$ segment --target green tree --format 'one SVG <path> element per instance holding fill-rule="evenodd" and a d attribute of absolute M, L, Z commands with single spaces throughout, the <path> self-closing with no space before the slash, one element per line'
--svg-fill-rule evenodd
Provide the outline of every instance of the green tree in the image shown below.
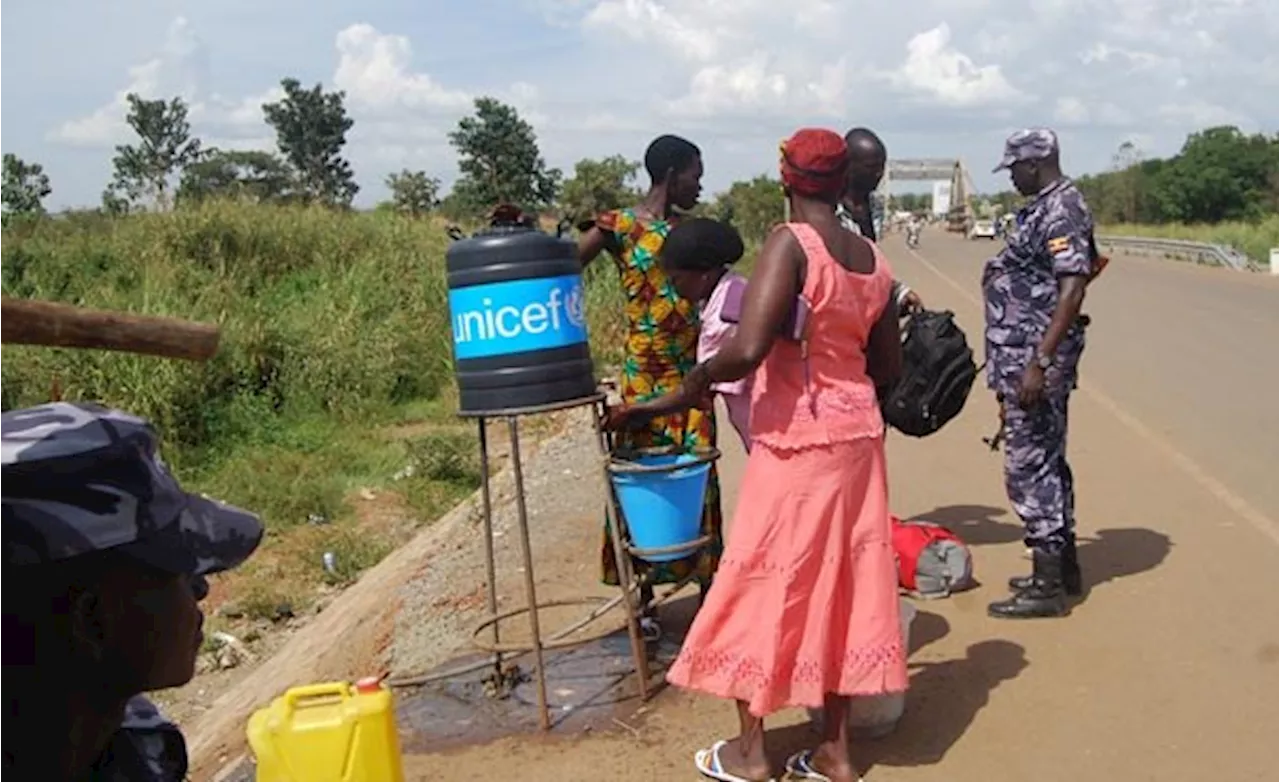
<path fill-rule="evenodd" d="M 761 243 L 773 226 L 784 220 L 784 197 L 780 181 L 765 174 L 750 180 L 734 182 L 727 191 L 719 195 L 711 211 L 714 216 L 731 224 L 740 232 L 746 243 Z"/>
<path fill-rule="evenodd" d="M 0 201 L 3 207 L 3 219 L 6 224 L 12 216 L 31 216 L 44 214 L 43 200 L 52 192 L 48 176 L 44 173 L 41 165 L 35 163 L 29 164 L 11 153 L 4 153 L 3 158 L 3 179 L 0 191 Z"/>
<path fill-rule="evenodd" d="M 573 176 L 564 183 L 559 200 L 561 210 L 576 222 L 589 219 L 605 211 L 631 205 L 639 201 L 643 195 L 636 186 L 635 181 L 639 166 L 638 162 L 630 161 L 620 154 L 601 159 L 582 159 L 575 164 Z"/>
<path fill-rule="evenodd" d="M 436 178 L 428 176 L 425 171 L 412 171 L 405 169 L 398 173 L 390 174 L 385 181 L 392 195 L 392 203 L 396 211 L 414 217 L 425 215 L 439 206 L 440 181 Z"/>
<path fill-rule="evenodd" d="M 1076 181 L 1086 197 L 1097 221 L 1102 224 L 1121 222 L 1158 223 L 1170 222 L 1209 223 L 1227 220 L 1255 220 L 1276 212 L 1276 160 L 1280 152 L 1280 142 L 1275 135 L 1245 134 L 1234 126 L 1213 127 L 1189 135 L 1179 154 L 1167 159 L 1144 159 L 1134 146 L 1122 146 L 1113 160 L 1113 170 L 1105 173 L 1078 177 Z"/>
<path fill-rule="evenodd" d="M 1002 213 L 1015 213 L 1026 201 L 1025 197 L 1013 190 L 1007 190 L 996 194 L 992 197 L 992 201 L 998 206 Z"/>
<path fill-rule="evenodd" d="M 486 211 L 500 203 L 515 203 L 528 210 L 544 208 L 555 201 L 561 172 L 547 167 L 540 153 L 534 129 L 514 108 L 490 97 L 480 97 L 475 100 L 475 115 L 462 118 L 448 138 L 459 154 L 460 179 L 454 185 L 453 193 L 461 206 L 473 212 Z"/>
<path fill-rule="evenodd" d="M 286 95 L 278 102 L 263 104 L 265 120 L 275 131 L 280 152 L 295 172 L 299 194 L 303 199 L 331 205 L 348 206 L 359 189 L 350 164 L 341 154 L 346 142 L 346 135 L 355 122 L 346 115 L 344 91 L 325 93 L 320 84 L 310 89 L 303 89 L 297 79 L 287 78 L 280 83 Z"/>
<path fill-rule="evenodd" d="M 259 150 L 208 150 L 203 159 L 184 168 L 176 199 L 181 203 L 198 202 L 211 198 L 228 198 L 258 202 L 279 202 L 288 198 L 291 188 L 293 176 L 287 165 L 274 154 Z"/>
<path fill-rule="evenodd" d="M 1166 219 L 1187 222 L 1217 222 L 1226 220 L 1259 219 L 1274 206 L 1275 196 L 1272 186 L 1280 145 L 1276 138 L 1260 134 L 1248 135 L 1231 126 L 1219 126 L 1191 134 L 1176 157 L 1161 169 L 1155 182 Z"/>
<path fill-rule="evenodd" d="M 911 212 L 926 212 L 930 209 L 931 195 L 924 193 L 903 193 L 890 195 L 890 210 L 899 210 Z"/>
<path fill-rule="evenodd" d="M 172 179 L 187 166 L 200 160 L 203 154 L 199 139 L 191 137 L 187 105 L 181 98 L 146 100 L 131 92 L 127 97 L 129 109 L 125 119 L 140 139 L 137 145 L 118 145 L 113 160 L 114 175 L 104 195 L 104 204 L 111 202 L 113 211 L 146 203 L 164 210 L 170 206 L 169 190 Z"/>
<path fill-rule="evenodd" d="M 1136 222 L 1138 218 L 1138 205 L 1142 183 L 1142 171 L 1140 167 L 1143 157 L 1141 150 L 1131 141 L 1125 141 L 1119 147 L 1113 158 L 1113 167 L 1115 175 L 1116 195 L 1122 220 L 1128 223 Z"/>

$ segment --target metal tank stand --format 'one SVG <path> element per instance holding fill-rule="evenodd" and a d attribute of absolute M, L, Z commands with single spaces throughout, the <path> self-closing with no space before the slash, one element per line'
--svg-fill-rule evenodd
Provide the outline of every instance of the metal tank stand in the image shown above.
<path fill-rule="evenodd" d="M 413 685 L 454 676 L 491 666 L 495 689 L 501 691 L 508 675 L 503 663 L 532 652 L 541 730 L 551 728 L 543 651 L 580 645 L 613 634 L 618 627 L 612 626 L 586 637 L 569 637 L 622 603 L 626 604 L 626 621 L 642 699 L 649 697 L 647 659 L 640 631 L 636 601 L 638 589 L 622 542 L 615 531 L 613 542 L 620 565 L 620 594 L 613 599 L 587 598 L 538 602 L 519 440 L 519 417 L 529 415 L 542 414 L 588 405 L 592 406 L 597 434 L 603 442 L 599 421 L 606 395 L 598 393 L 588 397 L 549 405 L 490 413 L 484 412 L 463 414 L 476 419 L 481 453 L 481 491 L 485 547 L 488 616 L 476 625 L 473 635 L 475 646 L 493 655 L 483 663 L 394 684 Z M 519 540 L 523 565 L 526 605 L 499 612 L 497 608 L 497 580 L 494 545 L 488 443 L 485 423 L 492 418 L 506 418 L 509 433 Z M 545 638 L 538 614 L 540 609 L 583 604 L 597 605 L 587 615 Z M 530 643 L 503 642 L 500 637 L 499 622 L 522 613 L 529 616 Z"/>
<path fill-rule="evenodd" d="M 476 647 L 491 654 L 485 660 L 422 676 L 392 678 L 388 683 L 392 687 L 414 687 L 490 668 L 491 693 L 500 694 L 510 689 L 511 673 L 505 666 L 518 657 L 532 653 L 541 730 L 551 729 L 543 653 L 548 650 L 577 646 L 612 635 L 620 628 L 613 624 L 588 636 L 571 636 L 620 605 L 625 605 L 625 625 L 629 635 L 638 691 L 643 702 L 650 696 L 650 676 L 648 658 L 640 627 L 640 592 L 647 579 L 636 577 L 631 558 L 668 554 L 693 554 L 711 541 L 706 535 L 688 543 L 661 549 L 639 549 L 631 543 L 628 525 L 610 478 L 614 471 L 659 472 L 689 467 L 689 463 L 675 467 L 646 467 L 626 463 L 626 454 L 615 452 L 611 438 L 600 426 L 606 409 L 604 392 L 588 397 L 544 406 L 492 412 L 468 412 L 461 415 L 476 419 L 481 461 L 481 493 L 485 550 L 486 602 L 488 615 L 475 625 L 472 640 Z M 536 582 L 529 530 L 518 422 L 521 416 L 549 413 L 588 405 L 592 406 L 594 431 L 601 449 L 601 476 L 605 483 L 609 529 L 619 576 L 619 595 L 610 599 L 594 597 L 538 602 Z M 526 596 L 525 605 L 499 612 L 497 608 L 497 579 L 492 511 L 491 478 L 486 421 L 497 418 L 508 421 L 518 526 Z M 572 605 L 595 605 L 586 615 L 544 638 L 538 610 Z M 499 622 L 527 612 L 531 639 L 529 643 L 505 642 L 500 637 Z M 652 607 L 667 601 L 694 578 L 693 573 L 648 604 Z M 698 451 L 699 463 L 719 458 L 718 450 Z"/>

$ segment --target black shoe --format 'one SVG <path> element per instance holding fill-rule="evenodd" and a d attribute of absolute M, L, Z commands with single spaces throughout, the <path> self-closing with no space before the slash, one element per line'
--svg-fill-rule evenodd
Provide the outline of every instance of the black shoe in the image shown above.
<path fill-rule="evenodd" d="M 988 615 L 994 618 L 1010 618 L 1014 619 L 1064 616 L 1068 612 L 1063 585 L 1063 554 L 1054 555 L 1036 549 L 1034 553 L 1034 571 L 1029 584 L 1007 600 L 988 604 Z"/>
<path fill-rule="evenodd" d="M 1075 597 L 1081 595 L 1083 591 L 1082 576 L 1075 541 L 1073 537 L 1064 547 L 1062 551 L 1062 583 L 1064 592 L 1069 596 Z M 1009 579 L 1008 584 L 1011 591 L 1018 592 L 1031 586 L 1035 574 L 1023 576 L 1016 576 Z"/>

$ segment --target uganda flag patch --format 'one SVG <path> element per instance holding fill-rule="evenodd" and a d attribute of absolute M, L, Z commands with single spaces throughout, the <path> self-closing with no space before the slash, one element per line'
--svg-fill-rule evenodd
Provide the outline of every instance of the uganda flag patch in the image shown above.
<path fill-rule="evenodd" d="M 1066 236 L 1061 236 L 1048 239 L 1047 246 L 1049 253 L 1055 255 L 1066 250 L 1070 247 L 1070 239 Z"/>

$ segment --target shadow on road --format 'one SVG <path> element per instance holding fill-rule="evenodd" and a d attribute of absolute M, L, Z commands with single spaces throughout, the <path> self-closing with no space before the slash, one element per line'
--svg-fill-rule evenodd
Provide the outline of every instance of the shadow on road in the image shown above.
<path fill-rule="evenodd" d="M 913 655 L 926 646 L 939 640 L 946 636 L 950 629 L 950 624 L 943 616 L 918 609 L 916 616 L 911 623 L 909 656 Z"/>
<path fill-rule="evenodd" d="M 1095 535 L 1079 537 L 1079 555 L 1086 591 L 1116 579 L 1141 573 L 1155 568 L 1162 564 L 1172 548 L 1172 541 L 1167 535 L 1153 530 L 1140 528 L 1100 529 Z"/>
<path fill-rule="evenodd" d="M 1019 523 L 1007 523 L 1000 521 L 999 517 L 1008 515 L 1006 509 L 982 505 L 950 505 L 938 507 L 930 511 L 912 516 L 913 520 L 929 521 L 946 527 L 956 534 L 969 545 L 991 545 L 1015 542 L 1023 540 L 1023 526 Z"/>
<path fill-rule="evenodd" d="M 1003 683 L 1017 677 L 1028 665 L 1023 647 L 1008 640 L 992 639 L 969 646 L 964 657 L 936 662 L 908 664 L 912 671 L 905 712 L 894 733 L 883 739 L 872 741 L 855 741 L 852 748 L 854 760 L 864 774 L 874 765 L 916 766 L 937 764 L 965 732 L 976 716 L 988 703 L 991 692 Z M 809 722 L 769 731 L 770 754 L 780 766 L 791 753 L 814 745 L 820 738 Z"/>

